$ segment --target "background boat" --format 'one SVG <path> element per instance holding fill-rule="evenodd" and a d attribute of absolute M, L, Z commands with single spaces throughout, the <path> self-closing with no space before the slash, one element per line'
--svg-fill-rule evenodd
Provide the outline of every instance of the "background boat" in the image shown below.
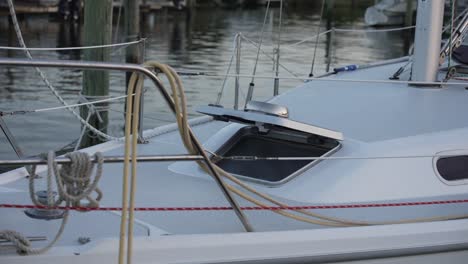
<path fill-rule="evenodd" d="M 406 17 L 410 15 L 411 21 L 414 21 L 416 9 L 417 9 L 417 0 L 380 0 L 379 2 L 372 6 L 366 9 L 364 19 L 366 24 L 370 26 L 382 26 L 401 25 L 405 24 L 405 20 L 409 18 Z M 468 6 L 468 1 L 464 0 L 455 1 L 456 9 L 459 10 L 463 10 Z M 446 10 L 450 10 L 450 1 L 446 1 Z"/>

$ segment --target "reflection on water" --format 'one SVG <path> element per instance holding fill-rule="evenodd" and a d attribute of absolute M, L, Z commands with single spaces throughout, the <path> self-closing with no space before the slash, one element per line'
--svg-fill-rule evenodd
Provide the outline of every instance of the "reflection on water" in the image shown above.
<path fill-rule="evenodd" d="M 208 71 L 224 74 L 228 67 L 233 46 L 233 37 L 238 31 L 253 40 L 257 40 L 264 16 L 264 8 L 237 10 L 200 9 L 189 16 L 182 12 L 163 12 L 143 15 L 141 23 L 142 34 L 148 38 L 144 46 L 146 60 L 156 60 L 167 63 L 180 70 Z M 346 33 L 323 36 L 319 40 L 314 73 L 324 72 L 328 65 L 361 64 L 405 55 L 411 42 L 411 32 L 361 33 Z M 65 110 L 3 117 L 27 156 L 53 149 L 58 149 L 77 139 L 80 132 L 80 124 Z M 315 34 L 319 19 L 319 1 L 305 1 L 295 5 L 289 5 L 284 15 L 283 30 L 281 37 L 282 46 L 281 63 L 298 76 L 305 77 L 309 74 L 314 45 L 313 41 L 292 48 L 287 46 Z M 0 110 L 5 111 L 46 108 L 60 105 L 34 70 L 29 68 L 0 67 Z M 26 43 L 31 47 L 64 47 L 81 45 L 82 27 L 76 23 L 54 21 L 44 16 L 34 16 L 20 21 Z M 335 6 L 326 12 L 329 19 L 324 21 L 322 31 L 330 27 L 353 28 L 364 28 L 363 15 L 366 7 L 374 1 L 337 1 Z M 196 115 L 194 107 L 214 102 L 223 78 L 194 77 L 183 77 L 191 114 Z M 81 86 L 82 72 L 77 70 L 44 69 L 47 77 L 69 103 L 76 103 Z M 145 99 L 145 129 L 173 121 L 172 116 L 151 84 L 147 83 L 148 90 Z M 266 28 L 266 37 L 264 43 L 265 52 L 272 55 L 277 38 L 278 9 L 272 9 Z M 123 117 L 123 102 L 111 104 L 110 121 L 108 132 L 117 136 L 122 135 Z M 251 74 L 257 50 L 247 42 L 242 43 L 241 74 Z M 18 46 L 15 34 L 6 17 L 0 17 L 0 46 Z M 43 59 L 81 59 L 83 54 L 79 51 L 42 52 L 34 51 L 32 56 Z M 267 99 L 273 95 L 273 80 L 256 79 L 255 99 Z M 111 96 L 124 95 L 125 75 L 118 72 L 111 72 Z M 272 60 L 265 56 L 261 56 L 256 74 L 270 77 L 273 73 Z M 14 153 L 0 133 L 0 158 L 14 158 Z M 222 103 L 227 107 L 232 107 L 233 82 L 230 78 L 227 84 Z M 298 80 L 280 80 L 280 93 L 301 84 Z M 126 50 L 117 48 L 112 50 L 111 61 L 123 62 Z M 22 52 L 0 50 L 0 57 L 25 57 Z M 241 79 L 241 96 L 245 96 L 250 79 Z M 125 38 L 121 25 L 118 37 L 122 42 Z M 280 75 L 289 75 L 283 70 Z"/>
<path fill-rule="evenodd" d="M 57 48 L 68 47 L 74 47 L 81 46 L 81 24 L 73 21 L 74 22 L 65 22 L 59 24 L 59 30 L 57 36 Z M 76 60 L 81 60 L 81 54 L 80 50 L 62 50 L 56 52 L 61 55 L 59 59 Z"/>

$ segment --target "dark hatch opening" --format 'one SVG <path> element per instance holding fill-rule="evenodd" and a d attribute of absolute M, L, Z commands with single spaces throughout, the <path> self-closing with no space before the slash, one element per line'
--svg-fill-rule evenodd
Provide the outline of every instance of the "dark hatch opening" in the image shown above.
<path fill-rule="evenodd" d="M 255 126 L 249 126 L 241 129 L 222 146 L 216 153 L 222 157 L 240 156 L 271 157 L 319 157 L 325 155 L 340 146 L 337 140 L 303 132 L 282 128 L 275 127 L 270 129 L 266 132 L 262 132 Z M 272 160 L 236 160 L 223 159 L 216 161 L 216 164 L 228 172 L 252 179 L 252 180 L 273 183 L 277 183 L 287 178 L 315 161 L 313 160 L 288 160 L 284 161 Z"/>

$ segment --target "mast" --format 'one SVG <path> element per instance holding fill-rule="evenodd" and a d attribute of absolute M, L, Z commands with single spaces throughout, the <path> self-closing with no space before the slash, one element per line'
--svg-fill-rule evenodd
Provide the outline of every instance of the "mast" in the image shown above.
<path fill-rule="evenodd" d="M 444 0 L 418 0 L 418 7 L 416 24 L 414 57 L 412 69 L 412 81 L 431 82 L 436 81 L 440 59 L 439 59 L 441 47 L 441 39 L 444 10 Z"/>

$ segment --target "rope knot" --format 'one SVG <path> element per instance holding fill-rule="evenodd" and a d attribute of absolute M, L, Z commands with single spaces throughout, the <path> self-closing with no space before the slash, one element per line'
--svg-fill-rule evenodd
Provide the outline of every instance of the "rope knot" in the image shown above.
<path fill-rule="evenodd" d="M 102 192 L 97 186 L 102 174 L 102 170 L 103 158 L 101 153 L 96 153 L 95 156 L 98 164 L 94 179 L 92 177 L 95 165 L 87 153 L 79 152 L 74 152 L 64 155 L 72 161 L 72 162 L 62 165 L 60 169 L 54 161 L 52 164 L 53 171 L 56 176 L 58 190 L 60 198 L 73 206 L 82 207 L 99 207 L 99 202 L 102 198 Z M 87 204 L 83 205 L 80 203 L 83 199 L 88 200 Z M 96 198 L 92 197 L 93 191 L 97 194 Z"/>
<path fill-rule="evenodd" d="M 87 153 L 77 152 L 68 153 L 64 155 L 72 161 L 60 167 L 55 160 L 55 153 L 51 150 L 47 156 L 47 162 L 48 166 L 47 175 L 47 202 L 45 203 L 37 199 L 34 184 L 35 177 L 29 177 L 30 181 L 29 187 L 30 189 L 30 196 L 33 203 L 40 206 L 53 207 L 59 206 L 64 201 L 67 206 L 86 207 L 99 207 L 99 202 L 102 198 L 102 192 L 97 186 L 102 174 L 103 157 L 101 153 L 97 152 L 94 156 L 97 161 L 94 180 L 92 176 L 95 165 Z M 58 194 L 58 198 L 54 198 L 53 181 L 54 177 Z M 83 199 L 88 200 L 87 204 L 83 205 L 80 203 Z M 97 194 L 96 198 L 92 197 L 93 191 Z M 35 167 L 33 167 L 32 172 L 35 173 Z"/>
<path fill-rule="evenodd" d="M 5 239 L 3 240 L 9 241 L 16 247 L 17 251 L 18 254 L 23 255 L 27 254 L 29 252 L 31 245 L 30 241 L 28 239 L 18 232 L 11 230 L 0 230 L 0 239 Z"/>
<path fill-rule="evenodd" d="M 29 190 L 31 199 L 34 204 L 46 208 L 27 213 L 26 214 L 34 218 L 51 220 L 51 215 L 47 213 L 64 202 L 66 206 L 95 208 L 99 207 L 99 202 L 102 198 L 102 192 L 97 186 L 102 174 L 102 169 L 104 161 L 102 154 L 98 152 L 94 155 L 97 165 L 94 171 L 95 164 L 88 154 L 77 152 L 70 153 L 65 156 L 72 161 L 59 167 L 55 159 L 56 157 L 54 152 L 50 151 L 47 156 L 47 162 L 48 166 L 47 175 L 47 189 L 42 197 L 37 198 L 34 185 L 36 166 L 32 166 L 29 179 Z M 21 234 L 15 231 L 7 230 L 0 230 L 0 238 L 11 242 L 17 249 L 19 254 L 40 254 L 45 252 L 53 246 L 58 240 L 63 232 L 69 213 L 67 209 L 59 218 L 63 218 L 61 226 L 55 237 L 49 244 L 42 248 L 38 249 L 32 248 L 29 240 Z M 58 194 L 58 198 L 54 198 L 57 194 L 53 189 L 53 178 L 55 178 L 55 182 Z M 83 199 L 89 202 L 84 205 L 80 204 Z M 93 192 L 97 193 L 96 198 L 92 197 Z M 95 170 L 94 180 L 92 176 Z"/>

